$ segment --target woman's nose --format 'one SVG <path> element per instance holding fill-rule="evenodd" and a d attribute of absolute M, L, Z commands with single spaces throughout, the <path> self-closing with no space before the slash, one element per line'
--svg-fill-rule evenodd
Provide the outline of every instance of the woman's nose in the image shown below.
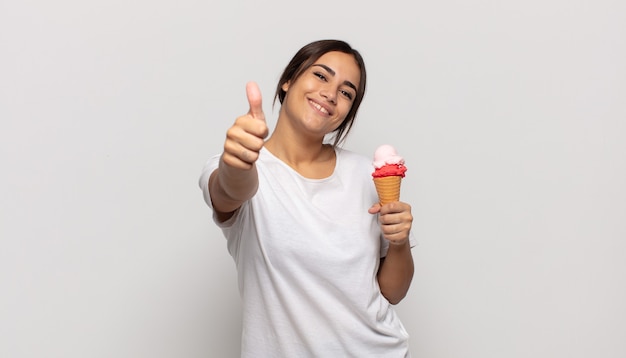
<path fill-rule="evenodd" d="M 336 100 L 337 96 L 336 91 L 334 91 L 330 88 L 323 88 L 320 92 L 321 95 L 328 101 L 334 104 L 336 104 Z"/>

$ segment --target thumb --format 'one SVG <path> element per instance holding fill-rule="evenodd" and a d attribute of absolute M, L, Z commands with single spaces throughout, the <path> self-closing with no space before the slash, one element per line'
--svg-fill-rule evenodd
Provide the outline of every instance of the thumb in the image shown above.
<path fill-rule="evenodd" d="M 248 82 L 246 85 L 246 90 L 247 98 L 249 103 L 250 109 L 248 113 L 254 117 L 261 120 L 265 120 L 265 118 L 262 107 L 262 98 L 260 90 L 258 86 L 255 82 Z"/>
<path fill-rule="evenodd" d="M 372 205 L 373 206 L 369 208 L 368 211 L 370 214 L 374 214 L 379 213 L 381 209 L 381 205 L 378 203 L 376 203 Z"/>

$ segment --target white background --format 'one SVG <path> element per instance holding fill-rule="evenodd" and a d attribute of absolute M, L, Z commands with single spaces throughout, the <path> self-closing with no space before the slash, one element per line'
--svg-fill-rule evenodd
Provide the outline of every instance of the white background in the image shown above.
<path fill-rule="evenodd" d="M 245 82 L 257 80 L 263 93 L 265 114 L 273 128 L 278 106 L 272 111 L 271 100 L 278 76 L 296 50 L 310 41 L 329 37 L 346 40 L 363 53 L 369 73 L 369 87 L 356 126 L 345 146 L 369 156 L 378 144 L 391 143 L 406 157 L 409 171 L 403 185 L 403 200 L 412 204 L 419 246 L 413 250 L 417 270 L 409 295 L 396 307 L 410 335 L 415 358 L 626 357 L 626 2 L 621 0 L 463 1 L 404 2 L 330 1 L 306 2 L 279 1 L 3 0 L 0 4 L 0 357 L 96 357 L 235 357 L 239 354 L 240 306 L 234 265 L 202 199 L 197 180 L 206 159 L 221 150 L 225 132 L 237 116 L 246 113 Z"/>

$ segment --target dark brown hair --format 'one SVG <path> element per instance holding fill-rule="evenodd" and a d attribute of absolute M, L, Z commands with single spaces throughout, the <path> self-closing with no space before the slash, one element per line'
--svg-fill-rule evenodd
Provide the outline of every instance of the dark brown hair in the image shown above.
<path fill-rule="evenodd" d="M 302 74 L 307 69 L 311 66 L 323 55 L 329 52 L 336 51 L 353 55 L 360 70 L 360 80 L 356 95 L 351 108 L 345 119 L 334 132 L 334 139 L 333 146 L 336 146 L 343 141 L 349 132 L 353 124 L 359 107 L 365 94 L 366 82 L 366 74 L 365 65 L 362 57 L 358 51 L 354 49 L 346 42 L 339 40 L 320 40 L 308 44 L 301 48 L 294 56 L 288 64 L 282 74 L 278 83 L 274 99 L 274 104 L 277 98 L 282 105 L 286 93 L 282 88 L 283 84 L 297 80 Z"/>

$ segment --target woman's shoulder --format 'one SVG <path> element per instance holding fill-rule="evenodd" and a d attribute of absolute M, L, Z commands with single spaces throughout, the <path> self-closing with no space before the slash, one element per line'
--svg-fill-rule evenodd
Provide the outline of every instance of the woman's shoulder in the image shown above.
<path fill-rule="evenodd" d="M 350 150 L 342 148 L 337 148 L 336 150 L 338 159 L 337 161 L 338 165 L 353 168 L 358 168 L 366 171 L 373 170 L 371 159 L 363 154 Z"/>
<path fill-rule="evenodd" d="M 361 153 L 353 151 L 348 149 L 337 147 L 336 149 L 337 155 L 348 160 L 363 162 L 365 162 L 369 164 L 371 164 L 371 162 L 370 158 Z"/>

